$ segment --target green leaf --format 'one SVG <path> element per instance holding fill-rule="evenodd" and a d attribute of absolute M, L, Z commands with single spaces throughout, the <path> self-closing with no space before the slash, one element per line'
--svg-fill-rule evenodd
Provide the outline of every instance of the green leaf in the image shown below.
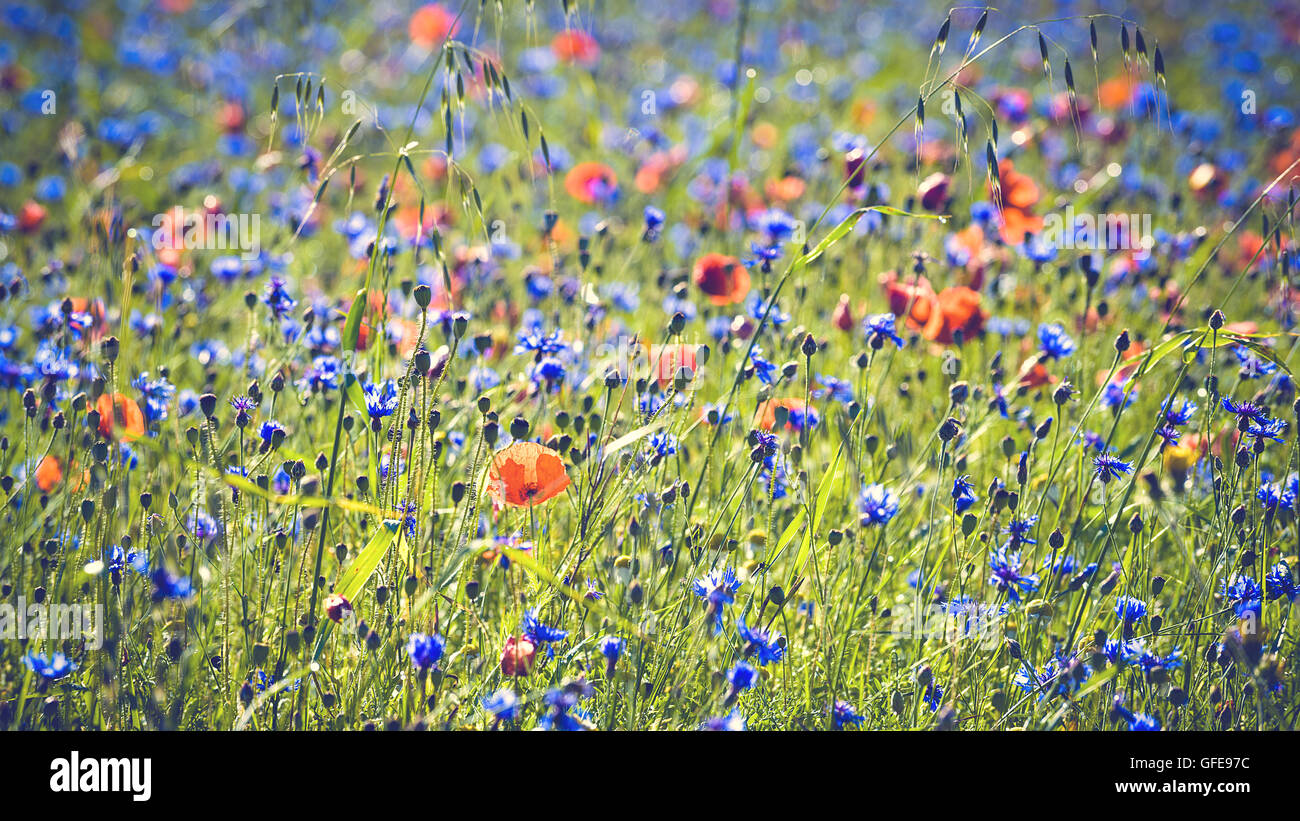
<path fill-rule="evenodd" d="M 381 526 L 370 538 L 366 545 L 343 573 L 335 592 L 350 602 L 354 601 L 376 568 L 384 555 L 401 533 L 400 521 L 386 518 Z M 334 623 L 327 619 L 322 622 L 322 627 L 313 655 L 313 661 L 318 660 L 323 651 Z"/>

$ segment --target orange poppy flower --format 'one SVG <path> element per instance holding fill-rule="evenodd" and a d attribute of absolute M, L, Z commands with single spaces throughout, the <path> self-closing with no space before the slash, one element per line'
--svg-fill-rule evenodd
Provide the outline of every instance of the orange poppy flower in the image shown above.
<path fill-rule="evenodd" d="M 438 3 L 429 3 L 417 9 L 409 21 L 408 32 L 413 43 L 424 48 L 433 48 L 455 32 L 458 27 L 454 14 Z"/>
<path fill-rule="evenodd" d="M 969 338 L 979 333 L 983 326 L 985 314 L 980 306 L 981 296 L 977 291 L 965 286 L 947 287 L 937 295 L 937 299 L 942 323 L 935 337 L 926 337 L 943 344 L 951 344 L 954 340 L 954 333 L 960 330 L 965 338 Z"/>
<path fill-rule="evenodd" d="M 556 35 L 551 42 L 552 53 L 562 62 L 575 63 L 586 66 L 593 66 L 600 58 L 600 48 L 595 39 L 588 33 L 578 30 L 567 30 Z"/>
<path fill-rule="evenodd" d="M 35 472 L 35 479 L 40 490 L 47 493 L 53 490 L 63 479 L 62 467 L 59 459 L 52 455 L 46 455 L 39 464 Z"/>
<path fill-rule="evenodd" d="M 1103 82 L 1098 90 L 1101 104 L 1103 108 L 1116 109 L 1130 105 L 1134 99 L 1134 85 L 1127 77 L 1117 76 Z"/>
<path fill-rule="evenodd" d="M 1039 188 L 1032 178 L 1015 170 L 1013 161 L 1004 158 L 999 164 L 999 173 L 1000 191 L 990 192 L 995 196 L 1000 195 L 999 203 L 1002 209 L 1003 224 L 1001 232 L 1004 241 L 1012 245 L 1018 245 L 1024 242 L 1026 233 L 1037 233 L 1041 231 L 1044 223 L 1042 218 L 1033 214 L 1030 209 L 1039 201 L 1041 194 Z"/>
<path fill-rule="evenodd" d="M 986 315 L 980 306 L 981 294 L 967 286 L 952 286 L 936 294 L 927 278 L 922 277 L 900 282 L 896 271 L 881 274 L 880 281 L 885 290 L 891 312 L 900 317 L 905 317 L 907 326 L 913 330 L 919 330 L 924 339 L 950 345 L 954 340 L 954 332 L 960 329 L 966 338 L 977 334 L 982 328 Z"/>
<path fill-rule="evenodd" d="M 602 163 L 589 161 L 576 164 L 565 177 L 565 189 L 573 197 L 583 203 L 590 204 L 610 199 L 617 190 L 617 178 L 612 169 Z"/>
<path fill-rule="evenodd" d="M 719 306 L 737 303 L 744 299 L 750 288 L 750 279 L 748 271 L 733 257 L 718 253 L 709 253 L 700 257 L 694 265 L 693 274 L 694 282 L 709 298 L 712 303 Z"/>
<path fill-rule="evenodd" d="M 786 202 L 791 202 L 802 197 L 806 189 L 806 184 L 800 177 L 789 175 L 782 178 L 770 180 L 765 184 L 765 192 L 769 199 Z"/>
<path fill-rule="evenodd" d="M 489 492 L 498 505 L 527 506 L 544 502 L 564 491 L 571 484 L 565 468 L 558 453 L 535 442 L 519 441 L 495 453 L 489 473 Z"/>
<path fill-rule="evenodd" d="M 141 437 L 145 432 L 145 421 L 143 415 L 135 401 L 120 392 L 111 394 L 102 394 L 96 401 L 95 407 L 100 415 L 98 430 L 103 437 L 111 437 L 118 426 L 122 427 L 122 438 L 128 441 Z"/>
<path fill-rule="evenodd" d="M 807 405 L 803 400 L 792 398 L 783 399 L 773 399 L 765 401 L 760 408 L 759 415 L 759 426 L 764 430 L 771 431 L 776 425 L 776 409 L 785 408 L 791 412 L 807 410 Z M 787 421 L 784 427 L 788 430 L 796 430 L 791 422 Z"/>

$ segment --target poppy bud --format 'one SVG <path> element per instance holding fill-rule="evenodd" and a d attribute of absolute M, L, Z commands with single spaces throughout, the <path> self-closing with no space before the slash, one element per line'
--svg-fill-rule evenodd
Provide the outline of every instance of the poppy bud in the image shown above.
<path fill-rule="evenodd" d="M 1216 309 L 1211 315 L 1209 319 L 1209 325 L 1212 330 L 1219 330 L 1225 325 L 1225 318 L 1223 312 Z"/>
<path fill-rule="evenodd" d="M 427 309 L 431 301 L 432 290 L 428 285 L 420 284 L 415 287 L 413 291 L 413 296 L 417 304 L 422 310 Z"/>

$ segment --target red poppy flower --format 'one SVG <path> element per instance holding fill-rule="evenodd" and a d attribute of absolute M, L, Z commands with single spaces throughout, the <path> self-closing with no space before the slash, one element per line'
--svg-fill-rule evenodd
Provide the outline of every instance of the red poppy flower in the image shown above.
<path fill-rule="evenodd" d="M 503 651 L 500 664 L 503 675 L 512 677 L 529 675 L 535 660 L 536 648 L 533 642 L 526 637 L 518 637 L 512 636 L 507 639 Z"/>
<path fill-rule="evenodd" d="M 440 44 L 449 36 L 455 33 L 458 26 L 454 14 L 438 3 L 430 3 L 418 8 L 409 21 L 408 32 L 412 42 L 425 48 L 432 48 Z"/>
<path fill-rule="evenodd" d="M 573 197 L 583 203 L 592 204 L 610 199 L 617 190 L 617 177 L 611 168 L 599 162 L 583 162 L 574 166 L 567 174 L 565 180 L 565 189 Z"/>
<path fill-rule="evenodd" d="M 347 598 L 337 593 L 331 593 L 324 599 L 324 607 L 326 614 L 332 621 L 337 622 L 341 621 L 345 613 L 354 611 Z"/>
<path fill-rule="evenodd" d="M 96 401 L 95 407 L 100 415 L 98 430 L 103 437 L 112 437 L 115 428 L 121 427 L 122 438 L 128 441 L 141 437 L 145 432 L 145 423 L 143 415 L 135 401 L 121 393 L 107 394 L 101 395 Z"/>
<path fill-rule="evenodd" d="M 670 344 L 668 345 L 652 345 L 650 351 L 651 371 L 661 388 L 665 387 L 673 382 L 680 370 L 685 369 L 689 374 L 688 378 L 692 378 L 697 370 L 697 345 Z"/>
<path fill-rule="evenodd" d="M 568 30 L 558 33 L 553 39 L 551 45 L 552 52 L 560 61 L 568 63 L 575 63 L 586 66 L 593 66 L 600 58 L 600 49 L 595 39 L 586 32 L 578 30 Z"/>
<path fill-rule="evenodd" d="M 564 491 L 570 483 L 565 467 L 558 453 L 536 442 L 520 441 L 510 445 L 495 454 L 489 473 L 489 492 L 498 505 L 526 506 L 545 502 Z"/>
<path fill-rule="evenodd" d="M 19 229 L 25 233 L 29 233 L 38 229 L 43 222 L 47 213 L 45 208 L 38 203 L 29 200 L 20 209 L 17 220 Z"/>
<path fill-rule="evenodd" d="M 750 286 L 749 272 L 733 257 L 717 253 L 709 253 L 700 257 L 694 265 L 693 274 L 694 282 L 709 298 L 712 303 L 719 306 L 737 303 L 743 300 L 748 293 Z"/>

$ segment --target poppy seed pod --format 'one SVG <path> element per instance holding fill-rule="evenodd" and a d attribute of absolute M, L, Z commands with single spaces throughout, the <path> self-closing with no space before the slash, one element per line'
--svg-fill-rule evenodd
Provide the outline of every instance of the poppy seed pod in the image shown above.
<path fill-rule="evenodd" d="M 427 309 L 431 303 L 432 293 L 431 289 L 428 285 L 422 284 L 418 284 L 414 289 L 412 293 L 416 303 L 421 310 Z"/>

